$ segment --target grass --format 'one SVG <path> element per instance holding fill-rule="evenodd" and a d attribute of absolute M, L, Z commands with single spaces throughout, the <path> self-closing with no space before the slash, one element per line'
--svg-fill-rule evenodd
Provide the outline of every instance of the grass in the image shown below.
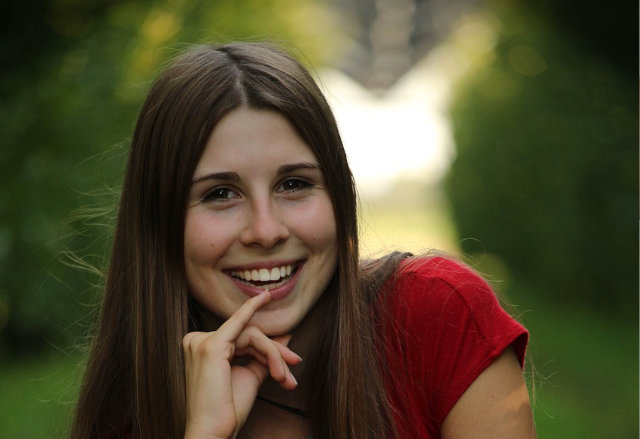
<path fill-rule="evenodd" d="M 637 322 L 623 322 L 587 309 L 564 307 L 537 299 L 535 293 L 529 289 L 523 288 L 510 294 L 511 300 L 519 304 L 520 310 L 527 310 L 521 318 L 532 334 L 530 349 L 532 361 L 536 371 L 534 378 L 536 384 L 534 406 L 539 435 L 542 438 L 566 438 L 597 439 L 608 437 L 623 439 L 638 439 L 638 331 Z"/>
<path fill-rule="evenodd" d="M 507 301 L 517 306 L 517 314 L 531 332 L 530 354 L 535 370 L 531 381 L 534 385 L 534 413 L 540 439 L 564 439 L 568 438 L 597 439 L 612 437 L 619 439 L 638 439 L 638 322 L 623 322 L 577 306 L 564 307 L 541 300 L 533 288 L 505 283 L 497 287 L 507 293 Z M 65 436 L 80 375 L 80 355 L 57 352 L 42 356 L 0 360 L 0 438 L 59 438 Z M 437 191 L 427 193 L 418 183 L 400 182 L 387 193 L 361 200 L 362 243 L 365 255 L 375 255 L 389 250 L 404 249 L 419 253 L 433 247 L 457 253 L 455 232 L 442 199 Z M 487 256 L 484 261 L 493 267 L 486 272 L 497 273 L 497 278 L 508 278 L 508 273 L 496 258 Z"/>
<path fill-rule="evenodd" d="M 0 436 L 4 439 L 44 439 L 65 437 L 73 405 L 74 396 L 80 377 L 79 356 L 57 352 L 11 359 L 4 358 L 0 364 Z"/>

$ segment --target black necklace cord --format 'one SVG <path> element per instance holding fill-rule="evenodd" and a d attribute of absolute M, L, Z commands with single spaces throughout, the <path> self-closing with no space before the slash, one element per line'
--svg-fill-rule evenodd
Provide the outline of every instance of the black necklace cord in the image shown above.
<path fill-rule="evenodd" d="M 257 394 L 256 399 L 267 403 L 275 407 L 286 411 L 301 417 L 307 418 L 309 416 L 308 412 L 300 409 L 296 408 L 274 401 L 270 400 Z"/>

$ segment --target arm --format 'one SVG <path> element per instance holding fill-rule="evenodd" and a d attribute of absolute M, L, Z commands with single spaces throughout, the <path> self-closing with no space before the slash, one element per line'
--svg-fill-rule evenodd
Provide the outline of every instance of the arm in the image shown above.
<path fill-rule="evenodd" d="M 529 396 L 521 369 L 513 350 L 509 348 L 478 376 L 453 407 L 445 419 L 441 433 L 443 439 L 533 439 L 537 437 L 529 400 Z"/>

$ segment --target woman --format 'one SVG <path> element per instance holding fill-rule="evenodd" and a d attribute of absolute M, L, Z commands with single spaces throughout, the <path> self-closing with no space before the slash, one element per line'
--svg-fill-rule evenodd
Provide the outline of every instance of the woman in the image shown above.
<path fill-rule="evenodd" d="M 269 45 L 237 43 L 219 47 L 197 47 L 177 59 L 156 80 L 141 111 L 132 142 L 117 221 L 102 310 L 74 420 L 72 437 L 195 438 L 243 437 L 254 438 L 490 438 L 536 437 L 521 368 L 528 333 L 499 307 L 492 292 L 481 279 L 458 263 L 441 257 L 413 258 L 399 253 L 365 264 L 358 260 L 355 189 L 332 111 L 308 72 L 290 56 Z"/>

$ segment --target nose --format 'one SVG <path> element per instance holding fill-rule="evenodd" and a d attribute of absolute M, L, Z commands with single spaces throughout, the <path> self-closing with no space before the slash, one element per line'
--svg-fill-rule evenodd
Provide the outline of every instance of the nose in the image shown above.
<path fill-rule="evenodd" d="M 289 237 L 289 229 L 283 221 L 278 211 L 276 206 L 269 202 L 255 203 L 252 207 L 252 212 L 248 217 L 248 221 L 240 236 L 240 241 L 245 245 L 258 245 L 265 248 L 272 248 Z"/>

